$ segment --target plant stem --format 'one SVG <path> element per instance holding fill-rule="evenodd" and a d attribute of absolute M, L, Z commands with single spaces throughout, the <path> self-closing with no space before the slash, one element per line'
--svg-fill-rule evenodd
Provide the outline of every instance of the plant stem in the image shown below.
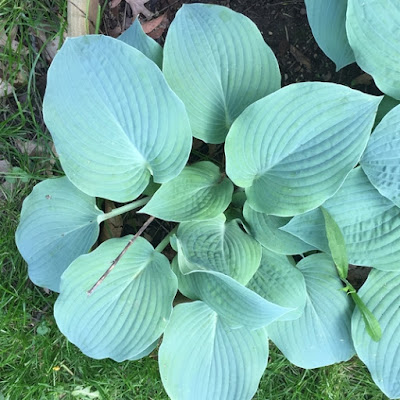
<path fill-rule="evenodd" d="M 174 227 L 160 243 L 156 246 L 155 251 L 162 252 L 169 243 L 170 239 L 171 236 L 176 233 L 177 230 L 179 225 L 178 225 Z"/>
<path fill-rule="evenodd" d="M 109 212 L 101 215 L 97 217 L 98 223 L 99 223 L 132 210 L 136 208 L 138 208 L 146 204 L 150 199 L 150 197 L 146 197 L 138 200 L 120 207 L 116 208 Z"/>
<path fill-rule="evenodd" d="M 88 296 L 90 296 L 93 292 L 104 280 L 113 269 L 127 251 L 129 248 L 144 231 L 148 226 L 155 218 L 154 216 L 150 216 L 143 225 L 133 237 L 127 244 L 117 257 L 114 260 L 110 266 L 105 272 L 97 281 L 87 292 Z"/>

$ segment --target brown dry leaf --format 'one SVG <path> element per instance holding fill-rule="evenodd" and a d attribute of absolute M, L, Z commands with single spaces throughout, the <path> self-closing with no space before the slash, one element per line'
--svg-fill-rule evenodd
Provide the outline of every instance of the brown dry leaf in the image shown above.
<path fill-rule="evenodd" d="M 32 29 L 30 31 L 41 43 L 42 46 L 44 43 L 48 43 L 46 45 L 43 53 L 46 59 L 49 63 L 51 63 L 55 56 L 59 48 L 60 44 L 60 38 L 59 36 L 55 37 L 52 41 L 47 42 L 48 38 L 46 35 L 45 31 L 50 29 L 45 25 L 43 25 L 39 27 L 41 28 L 36 30 Z M 66 38 L 66 32 L 63 37 Z"/>
<path fill-rule="evenodd" d="M 104 221 L 99 238 L 99 242 L 101 243 L 111 238 L 118 238 L 121 236 L 123 225 L 123 220 L 121 215 L 114 217 Z M 105 213 L 109 212 L 116 208 L 114 202 L 109 200 L 105 200 Z"/>
<path fill-rule="evenodd" d="M 373 81 L 373 77 L 370 75 L 366 73 L 363 73 L 355 78 L 351 83 L 352 86 L 365 85 L 370 85 Z"/>
<path fill-rule="evenodd" d="M 150 0 L 126 0 L 126 1 L 130 6 L 132 10 L 133 16 L 134 18 L 140 14 L 141 14 L 147 18 L 151 18 L 154 14 L 145 7 L 144 4 L 148 2 Z"/>
<path fill-rule="evenodd" d="M 111 9 L 117 7 L 121 2 L 121 0 L 113 0 L 109 3 L 110 5 L 110 7 Z"/>
<path fill-rule="evenodd" d="M 9 84 L 10 83 L 3 81 L 0 77 L 0 98 L 3 97 L 10 95 L 13 91 L 14 90 L 13 86 Z"/>
<path fill-rule="evenodd" d="M 8 161 L 4 159 L 0 159 L 0 172 L 2 175 L 5 174 L 11 170 L 11 165 Z"/>
<path fill-rule="evenodd" d="M 113 29 L 109 29 L 108 32 L 109 36 L 114 37 L 112 38 L 116 38 L 119 37 L 122 32 L 121 26 L 119 25 L 118 25 Z"/>
<path fill-rule="evenodd" d="M 143 22 L 142 27 L 144 32 L 149 36 L 154 39 L 156 39 L 160 38 L 170 23 L 166 14 L 164 14 L 152 20 Z"/>
<path fill-rule="evenodd" d="M 5 181 L 1 178 L 0 179 L 0 183 L 1 181 L 0 188 L 0 201 L 4 200 L 8 197 L 6 194 L 12 190 L 14 186 L 14 184 L 10 182 L 6 181 Z M 10 163 L 6 160 L 2 159 L 0 159 L 0 177 L 2 177 L 6 175 L 7 173 L 11 171 L 12 167 Z"/>
<path fill-rule="evenodd" d="M 291 45 L 290 46 L 290 52 L 295 58 L 299 63 L 306 67 L 306 68 L 310 73 L 311 69 L 311 63 L 309 59 L 298 49 L 295 46 Z"/>

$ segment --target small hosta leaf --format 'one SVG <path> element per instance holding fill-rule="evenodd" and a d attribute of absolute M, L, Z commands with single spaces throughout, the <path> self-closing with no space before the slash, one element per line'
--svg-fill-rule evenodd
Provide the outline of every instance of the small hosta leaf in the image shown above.
<path fill-rule="evenodd" d="M 361 266 L 371 266 L 383 270 L 400 270 L 400 209 L 380 194 L 370 182 L 361 168 L 358 167 L 351 172 L 341 188 L 334 196 L 325 202 L 323 206 L 333 217 L 343 234 L 346 246 L 349 263 Z M 326 236 L 323 215 L 319 208 L 305 214 L 294 217 L 287 225 L 281 228 L 323 251 L 329 253 L 330 251 Z"/>
<path fill-rule="evenodd" d="M 317 368 L 350 359 L 354 354 L 350 328 L 353 305 L 350 297 L 342 290 L 343 286 L 338 276 L 334 263 L 329 256 L 322 254 L 315 254 L 302 259 L 297 265 L 305 280 L 307 291 L 307 298 L 304 312 L 300 318 L 290 321 L 276 321 L 268 327 L 268 332 L 271 339 L 289 360 L 294 364 L 302 368 Z"/>
<path fill-rule="evenodd" d="M 179 277 L 180 284 L 186 289 L 186 294 L 194 296 L 193 299 L 200 299 L 221 316 L 232 328 L 236 328 L 244 326 L 253 329 L 261 328 L 270 324 L 284 315 L 294 310 L 295 307 L 284 307 L 279 305 L 272 301 L 267 300 L 230 277 L 221 273 L 213 271 L 196 271 Z"/>
<path fill-rule="evenodd" d="M 172 302 L 177 291 L 177 280 L 171 269 L 167 258 L 154 250 L 150 243 L 140 237 L 134 242 L 115 267 L 89 297 L 88 291 L 107 269 L 123 249 L 132 236 L 127 236 L 123 238 L 107 240 L 91 253 L 80 257 L 74 261 L 62 276 L 61 293 L 56 302 L 54 311 L 57 324 L 68 340 L 78 346 L 83 353 L 95 359 L 110 358 L 119 361 L 138 358 L 151 352 L 155 346 L 155 342 L 163 332 L 168 322 L 172 309 Z"/>
<path fill-rule="evenodd" d="M 197 270 L 210 270 L 220 272 L 230 276 L 242 284 L 246 285 L 259 267 L 261 258 L 261 246 L 250 236 L 239 227 L 240 221 L 234 220 L 227 222 L 223 214 L 211 220 L 181 223 L 176 236 L 178 243 L 178 253 L 180 268 L 183 273 L 186 273 Z"/>
<path fill-rule="evenodd" d="M 377 319 L 380 325 L 382 332 L 382 336 L 379 341 L 375 341 L 366 333 L 365 325 L 362 314 L 355 308 L 352 320 L 352 336 L 357 354 L 361 360 L 365 363 L 369 370 L 374 381 L 383 392 L 391 399 L 396 399 L 400 397 L 400 360 L 398 356 L 400 349 L 400 276 L 399 272 L 389 272 L 372 270 L 366 281 L 359 291 L 359 295 L 368 308 Z"/>
<path fill-rule="evenodd" d="M 250 281 L 246 286 L 264 298 L 272 302 L 280 305 L 284 307 L 292 308 L 292 311 L 280 317 L 280 321 L 290 320 L 299 318 L 303 313 L 306 302 L 307 295 L 305 281 L 303 275 L 289 260 L 287 256 L 274 253 L 266 249 L 263 249 L 261 262 L 260 266 Z"/>
<path fill-rule="evenodd" d="M 15 235 L 17 247 L 23 257 L 28 264 L 29 277 L 37 285 L 58 292 L 60 284 L 61 275 L 71 262 L 79 256 L 88 252 L 99 236 L 99 226 L 98 217 L 104 214 L 96 207 L 96 199 L 87 195 L 76 188 L 66 177 L 53 179 L 48 179 L 36 185 L 29 196 L 24 200 L 21 212 L 20 222 Z"/>
<path fill-rule="evenodd" d="M 225 7 L 206 4 L 182 5 L 169 29 L 164 49 L 163 71 L 170 86 L 186 105 L 194 136 L 208 143 L 222 143 L 232 123 L 248 105 L 280 88 L 280 75 L 277 60 L 256 26 L 250 19 Z"/>
<path fill-rule="evenodd" d="M 63 168 L 70 180 L 81 190 L 90 195 L 120 202 L 130 201 L 140 195 L 147 186 L 152 175 L 156 183 L 167 182 L 179 174 L 187 162 L 192 142 L 191 129 L 184 105 L 168 86 L 159 68 L 138 50 L 116 39 L 104 36 L 91 35 L 75 38 L 68 38 L 49 68 L 47 87 L 43 105 L 45 122 L 51 133 Z"/>
<path fill-rule="evenodd" d="M 324 52 L 336 65 L 337 71 L 355 61 L 355 57 L 347 38 L 346 29 L 346 20 L 347 0 L 305 0 L 308 20 L 314 37 L 320 47 Z"/>
<path fill-rule="evenodd" d="M 180 222 L 187 221 L 212 219 L 224 211 L 228 206 L 231 201 L 233 192 L 233 185 L 227 178 L 222 176 L 218 167 L 212 163 L 207 161 L 203 161 L 184 168 L 180 175 L 168 182 L 162 185 L 147 204 L 141 211 L 165 220 Z"/>
<path fill-rule="evenodd" d="M 363 70 L 372 75 L 376 84 L 381 91 L 396 99 L 400 99 L 400 31 L 398 26 L 400 18 L 400 4 L 398 1 L 390 0 L 368 1 L 362 0 L 348 0 L 348 4 L 346 24 L 347 35 L 351 46 L 354 52 L 357 63 Z"/>
<path fill-rule="evenodd" d="M 290 85 L 262 99 L 248 107 L 233 124 L 227 137 L 225 146 L 227 174 L 235 184 L 246 189 L 249 205 L 257 211 L 284 217 L 300 214 L 319 206 L 339 189 L 348 174 L 359 160 L 369 138 L 376 111 L 381 98 L 364 94 L 337 84 L 316 82 L 307 82 Z"/>
<path fill-rule="evenodd" d="M 321 207 L 321 210 L 324 218 L 325 224 L 325 229 L 329 247 L 334 262 L 337 268 L 339 276 L 343 280 L 347 278 L 348 272 L 348 263 L 346 246 L 344 238 L 342 233 L 339 227 L 336 222 L 330 214 L 325 208 Z"/>
<path fill-rule="evenodd" d="M 389 199 L 398 207 L 400 207 L 400 108 L 400 104 L 389 112 L 382 120 L 374 131 L 369 141 L 365 152 L 360 162 L 362 168 L 371 182 L 382 195 Z"/>
<path fill-rule="evenodd" d="M 187 304 L 181 304 L 175 307 L 159 350 L 159 365 L 162 382 L 171 400 L 202 400 L 207 399 L 230 400 L 249 400 L 254 396 L 268 360 L 268 337 L 265 329 L 251 330 L 245 328 L 231 329 L 219 315 L 205 304 L 199 301 Z"/>
<path fill-rule="evenodd" d="M 254 238 L 266 248 L 276 253 L 289 255 L 300 254 L 312 250 L 316 248 L 301 240 L 297 237 L 279 229 L 290 221 L 290 217 L 279 217 L 258 212 L 252 209 L 247 201 L 245 202 L 243 210 L 243 215 L 250 229 L 250 231 Z"/>
<path fill-rule="evenodd" d="M 144 33 L 144 32 L 138 18 L 136 18 L 132 25 L 124 32 L 117 38 L 142 52 L 146 56 L 154 62 L 161 69 L 162 65 L 163 51 L 161 46 L 154 40 Z"/>

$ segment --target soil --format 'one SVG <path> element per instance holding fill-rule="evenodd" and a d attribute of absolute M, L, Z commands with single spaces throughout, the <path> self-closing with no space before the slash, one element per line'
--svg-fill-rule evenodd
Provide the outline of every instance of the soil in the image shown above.
<path fill-rule="evenodd" d="M 261 32 L 265 41 L 273 51 L 279 63 L 282 79 L 282 86 L 305 81 L 319 81 L 339 83 L 372 94 L 381 94 L 368 75 L 363 72 L 355 63 L 344 68 L 337 72 L 335 65 L 321 50 L 314 39 L 307 18 L 304 0 L 202 0 L 201 3 L 209 3 L 222 5 L 245 15 L 255 23 Z M 106 6 L 102 28 L 106 33 L 116 36 L 130 25 L 133 20 L 129 6 L 122 0 L 118 8 L 111 9 Z M 172 21 L 178 9 L 185 3 L 194 3 L 199 1 L 185 0 L 151 0 L 144 5 L 157 16 L 166 14 L 168 22 Z M 361 268 L 350 265 L 348 278 L 357 290 L 362 285 L 368 275 L 370 268 Z M 162 46 L 165 39 L 167 28 L 157 40 Z M 208 146 L 203 143 L 197 146 Z"/>
<path fill-rule="evenodd" d="M 324 54 L 315 41 L 308 23 L 304 0 L 202 0 L 201 3 L 209 3 L 222 5 L 245 15 L 255 23 L 261 32 L 266 42 L 271 48 L 277 58 L 280 67 L 282 78 L 282 87 L 296 82 L 309 81 L 318 81 L 333 82 L 356 88 L 361 91 L 373 94 L 381 94 L 372 81 L 356 64 L 350 65 L 337 72 L 334 63 Z M 122 0 L 118 9 L 105 8 L 103 28 L 106 33 L 112 34 L 115 30 L 117 25 L 126 27 L 133 21 L 129 6 Z M 150 0 L 145 6 L 157 16 L 166 14 L 170 23 L 173 19 L 176 13 L 183 3 L 195 3 L 200 1 L 190 0 Z M 165 30 L 162 36 L 156 40 L 163 44 L 167 30 Z"/>

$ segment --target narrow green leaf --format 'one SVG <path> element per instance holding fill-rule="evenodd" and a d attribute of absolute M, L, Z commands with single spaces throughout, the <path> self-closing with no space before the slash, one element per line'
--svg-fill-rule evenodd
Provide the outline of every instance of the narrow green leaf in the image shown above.
<path fill-rule="evenodd" d="M 350 288 L 350 294 L 356 305 L 361 314 L 365 324 L 366 330 L 370 337 L 376 342 L 380 340 L 382 336 L 382 331 L 379 323 L 377 319 L 364 303 L 360 297 L 354 289 L 355 288 Z"/>
<path fill-rule="evenodd" d="M 211 219 L 222 213 L 228 206 L 231 201 L 233 192 L 233 185 L 231 181 L 222 175 L 218 167 L 214 164 L 208 161 L 202 161 L 186 167 L 182 171 L 179 176 L 164 184 L 160 187 L 147 204 L 140 212 L 146 213 L 165 220 L 178 222 L 198 220 L 206 220 Z"/>
<path fill-rule="evenodd" d="M 348 263 L 346 246 L 344 238 L 342 233 L 339 227 L 329 212 L 325 208 L 321 207 L 321 210 L 325 221 L 325 225 L 326 233 L 331 254 L 337 268 L 339 276 L 343 280 L 347 278 L 348 270 Z"/>
<path fill-rule="evenodd" d="M 30 279 L 37 285 L 59 292 L 61 275 L 69 265 L 73 261 L 79 256 L 88 252 L 99 236 L 99 221 L 104 214 L 96 205 L 96 199 L 78 190 L 66 177 L 44 180 L 36 185 L 29 196 L 23 202 L 19 224 L 15 236 L 16 243 L 19 251 L 28 264 L 28 271 Z"/>

